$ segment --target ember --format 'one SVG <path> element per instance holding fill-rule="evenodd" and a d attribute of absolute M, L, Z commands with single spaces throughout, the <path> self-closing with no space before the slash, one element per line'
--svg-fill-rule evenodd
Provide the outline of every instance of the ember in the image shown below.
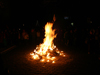
<path fill-rule="evenodd" d="M 29 54 L 32 55 L 34 59 L 35 59 L 39 60 L 39 58 L 41 62 L 48 62 L 52 61 L 50 62 L 55 63 L 55 61 L 53 61 L 57 59 L 56 58 L 55 56 L 59 55 L 65 57 L 64 53 L 62 52 L 64 51 L 59 51 L 58 48 L 57 49 L 53 42 L 54 38 L 56 38 L 57 34 L 55 34 L 55 28 L 54 30 L 52 29 L 53 25 L 53 23 L 47 22 L 47 24 L 45 26 L 45 38 L 43 39 L 43 43 L 36 47 L 37 48 L 33 50 L 35 51 Z M 55 17 L 55 16 L 54 15 L 54 17 Z M 54 21 L 55 21 L 55 20 L 54 19 Z"/>

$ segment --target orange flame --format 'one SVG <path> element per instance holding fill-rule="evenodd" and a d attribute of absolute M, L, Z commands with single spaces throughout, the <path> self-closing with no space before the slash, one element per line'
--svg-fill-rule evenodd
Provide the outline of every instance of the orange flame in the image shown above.
<path fill-rule="evenodd" d="M 60 52 L 56 47 L 53 42 L 54 38 L 56 38 L 57 34 L 55 34 L 55 29 L 52 29 L 53 25 L 53 23 L 47 22 L 47 24 L 45 26 L 45 38 L 43 39 L 43 43 L 41 44 L 37 47 L 36 48 L 34 51 L 34 53 L 29 54 L 32 55 L 34 59 L 40 59 L 41 58 L 40 62 L 41 61 L 44 62 L 45 61 L 50 62 L 51 60 L 53 64 L 54 63 L 56 62 L 54 61 L 56 58 L 57 57 L 51 56 L 51 51 L 52 53 L 54 49 L 56 49 L 56 53 L 58 53 L 60 55 L 66 56 L 64 55 L 63 55 L 63 51 Z M 53 16 L 55 17 L 55 15 Z M 55 22 L 55 18 L 54 19 Z"/>

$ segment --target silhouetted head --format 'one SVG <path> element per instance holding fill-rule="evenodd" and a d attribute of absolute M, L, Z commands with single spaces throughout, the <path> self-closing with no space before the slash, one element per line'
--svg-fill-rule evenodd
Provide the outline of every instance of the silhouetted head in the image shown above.
<path fill-rule="evenodd" d="M 23 32 L 25 32 L 25 30 L 23 28 Z"/>
<path fill-rule="evenodd" d="M 31 32 L 34 32 L 34 29 L 31 29 Z"/>
<path fill-rule="evenodd" d="M 91 36 L 92 35 L 92 31 L 90 31 Z"/>
<path fill-rule="evenodd" d="M 70 30 L 70 33 L 72 33 L 72 30 Z"/>

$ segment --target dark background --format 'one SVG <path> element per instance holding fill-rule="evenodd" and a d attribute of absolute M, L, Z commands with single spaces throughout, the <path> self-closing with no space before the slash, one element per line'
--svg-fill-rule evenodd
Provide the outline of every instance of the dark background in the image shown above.
<path fill-rule="evenodd" d="M 0 23 L 6 25 L 4 24 L 9 24 L 11 26 L 16 27 L 14 26 L 19 26 L 23 24 L 25 24 L 29 26 L 27 27 L 31 26 L 30 27 L 35 25 L 37 20 L 38 20 L 40 25 L 43 26 L 44 26 L 47 21 L 51 21 L 53 17 L 54 13 L 56 16 L 57 20 L 62 21 L 64 17 L 65 16 L 66 16 L 70 17 L 70 21 L 72 21 L 76 24 L 75 25 L 81 26 L 79 25 L 83 26 L 87 26 L 87 18 L 90 18 L 92 21 L 92 26 L 98 26 L 99 24 L 99 2 L 93 1 L 75 1 L 69 0 L 71 1 L 57 0 L 40 0 L 42 1 L 38 0 L 26 0 L 20 1 L 16 0 L 12 1 L 14 0 L 0 0 L 0 21 L 1 21 Z"/>
<path fill-rule="evenodd" d="M 0 0 L 0 52 L 4 53 L 6 51 L 12 48 L 10 47 L 16 45 L 18 47 L 12 50 L 13 51 L 8 52 L 2 56 L 4 60 L 4 66 L 9 68 L 5 71 L 4 69 L 4 73 L 7 72 L 8 74 L 8 69 L 11 74 L 24 73 L 26 74 L 39 72 L 41 73 L 45 72 L 54 73 L 72 73 L 74 74 L 75 72 L 79 74 L 80 73 L 88 73 L 93 74 L 99 73 L 100 61 L 100 37 L 99 12 L 99 2 L 93 1 L 79 1 L 65 0 L 67 1 L 61 0 L 18 0 Z M 43 67 L 35 62 L 28 63 L 29 59 L 27 62 L 26 59 L 30 57 L 25 54 L 29 54 L 33 48 L 34 48 L 42 42 L 43 42 L 44 34 L 44 29 L 42 29 L 46 23 L 46 22 L 50 22 L 53 20 L 53 16 L 55 13 L 56 19 L 56 20 L 53 26 L 56 30 L 57 36 L 54 42 L 56 43 L 57 47 L 61 50 L 67 50 L 63 52 L 67 52 L 71 57 L 66 60 L 60 62 L 64 65 L 51 66 L 51 65 Z M 23 35 L 23 33 L 29 35 L 29 39 L 26 40 Z M 1 58 L 0 59 L 1 68 L 3 71 L 3 66 Z M 41 36 L 37 38 L 37 32 L 39 31 Z M 38 20 L 40 26 L 36 26 L 36 21 Z M 70 58 L 72 60 L 75 59 L 72 63 L 69 63 Z M 65 15 L 69 19 L 64 19 Z M 74 26 L 71 26 L 71 23 L 74 23 Z M 68 59 L 68 61 L 67 65 L 65 64 Z M 44 69 L 45 67 L 45 71 L 43 71 Z M 86 54 L 91 54 L 89 55 Z"/>

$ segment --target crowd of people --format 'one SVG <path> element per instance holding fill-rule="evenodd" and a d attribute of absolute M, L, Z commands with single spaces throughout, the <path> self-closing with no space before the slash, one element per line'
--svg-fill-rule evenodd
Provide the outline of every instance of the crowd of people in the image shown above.
<path fill-rule="evenodd" d="M 0 47 L 7 47 L 7 46 L 15 44 L 15 43 L 17 40 L 17 34 L 16 36 L 17 33 L 15 29 L 11 30 L 13 31 L 6 29 L 4 30 L 0 30 Z"/>
<path fill-rule="evenodd" d="M 58 28 L 57 33 L 58 33 L 57 38 L 56 40 L 63 43 L 67 46 L 69 46 L 78 47 L 82 49 L 83 47 L 84 51 L 88 52 L 88 54 L 100 54 L 100 30 L 99 32 L 100 29 L 98 28 L 76 28 L 78 27 L 70 28 L 68 27 L 67 29 L 63 30 L 61 29 L 60 31 Z"/>
<path fill-rule="evenodd" d="M 7 29 L 6 27 L 5 29 L 1 30 L 3 29 L 0 29 L 0 48 L 8 47 L 14 45 L 28 44 L 27 45 L 30 43 L 30 44 L 42 42 L 41 39 L 42 37 L 43 39 L 42 33 L 44 36 L 44 30 L 43 29 L 39 30 L 33 29 L 35 28 L 31 29 L 29 30 L 31 31 L 28 31 L 25 29 L 20 30 L 16 28 L 11 29 L 9 28 Z"/>
<path fill-rule="evenodd" d="M 99 51 L 100 43 L 100 36 L 99 32 L 100 34 L 99 28 L 82 28 L 72 27 L 68 27 L 65 29 L 56 29 L 55 35 L 57 32 L 57 36 L 54 41 L 55 42 L 59 42 L 65 44 L 67 46 L 74 46 L 78 47 L 85 48 L 85 50 L 89 53 L 87 54 L 95 53 L 93 54 L 98 53 L 100 54 L 100 49 Z M 43 42 L 44 34 L 45 30 L 43 29 L 34 29 L 36 28 L 32 29 L 28 32 L 24 29 L 21 31 L 17 29 L 15 29 L 9 30 L 11 29 L 0 30 L 0 48 L 2 47 L 6 47 L 10 45 L 14 45 L 17 44 L 15 45 L 23 44 L 27 44 L 28 46 L 29 42 L 31 44 L 38 44 Z"/>

